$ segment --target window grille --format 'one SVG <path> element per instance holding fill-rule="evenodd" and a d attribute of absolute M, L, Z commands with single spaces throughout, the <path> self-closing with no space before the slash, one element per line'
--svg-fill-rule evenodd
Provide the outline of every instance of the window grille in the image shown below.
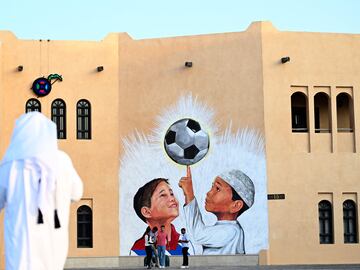
<path fill-rule="evenodd" d="M 53 101 L 51 108 L 51 117 L 52 121 L 56 124 L 57 128 L 57 138 L 60 139 L 66 139 L 66 106 L 65 102 L 61 99 L 57 99 Z"/>
<path fill-rule="evenodd" d="M 347 200 L 343 202 L 343 212 L 344 232 L 344 243 L 358 243 L 357 228 L 357 222 L 356 205 L 354 201 L 350 200 Z"/>
<path fill-rule="evenodd" d="M 332 206 L 330 202 L 326 200 L 321 200 L 318 205 L 319 217 L 319 228 L 320 244 L 332 244 L 333 242 L 333 223 L 332 210 Z"/>
<path fill-rule="evenodd" d="M 29 99 L 26 103 L 25 111 L 26 113 L 34 111 L 41 112 L 41 104 L 39 100 L 32 98 L 33 99 Z"/>
<path fill-rule="evenodd" d="M 78 207 L 77 214 L 77 247 L 80 248 L 92 248 L 93 246 L 93 241 L 92 222 L 93 224 L 92 212 L 91 208 L 85 205 Z"/>
<path fill-rule="evenodd" d="M 77 104 L 77 139 L 91 139 L 91 106 L 89 102 L 88 101 L 83 99 L 84 100 L 80 100 Z"/>

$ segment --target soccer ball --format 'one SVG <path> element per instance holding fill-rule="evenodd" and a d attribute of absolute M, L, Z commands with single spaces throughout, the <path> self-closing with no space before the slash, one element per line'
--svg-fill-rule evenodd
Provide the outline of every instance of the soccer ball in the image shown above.
<path fill-rule="evenodd" d="M 173 123 L 167 131 L 164 140 L 164 145 L 166 152 L 171 159 L 177 163 L 183 165 L 191 165 L 196 163 L 202 159 L 207 153 L 209 149 L 210 143 L 208 134 L 203 130 L 198 122 L 192 119 L 186 118 Z"/>

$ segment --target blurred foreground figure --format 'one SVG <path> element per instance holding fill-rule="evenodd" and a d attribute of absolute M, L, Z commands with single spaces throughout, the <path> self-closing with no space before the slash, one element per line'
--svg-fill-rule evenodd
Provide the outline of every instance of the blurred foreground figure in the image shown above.
<path fill-rule="evenodd" d="M 68 247 L 68 234 L 69 212 L 71 200 L 80 200 L 84 188 L 82 182 L 74 168 L 68 155 L 58 149 L 56 126 L 53 122 L 38 112 L 30 112 L 18 118 L 15 125 L 10 144 L 0 165 L 0 209 L 5 208 L 4 228 L 6 265 L 6 270 L 58 270 L 63 269 L 67 255 Z"/>

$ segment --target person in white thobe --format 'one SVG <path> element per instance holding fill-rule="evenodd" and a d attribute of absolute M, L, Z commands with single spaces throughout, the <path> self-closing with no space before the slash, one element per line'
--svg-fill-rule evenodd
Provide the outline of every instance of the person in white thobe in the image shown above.
<path fill-rule="evenodd" d="M 240 224 L 237 220 L 218 220 L 214 225 L 206 226 L 202 219 L 202 217 L 196 198 L 194 198 L 190 203 L 184 206 L 184 211 L 186 223 L 194 238 L 195 242 L 201 244 L 203 248 L 203 255 L 218 255 L 241 254 L 245 254 L 244 241 L 244 232 Z"/>
<path fill-rule="evenodd" d="M 194 195 L 190 165 L 187 168 L 187 176 L 180 179 L 179 186 L 184 190 L 185 200 L 184 211 L 186 224 L 196 243 L 202 245 L 204 255 L 220 255 L 241 254 L 245 254 L 244 241 L 244 232 L 240 224 L 237 219 L 241 214 L 253 205 L 255 192 L 254 185 L 251 179 L 240 170 L 231 170 L 223 173 L 216 177 L 210 190 L 207 194 L 205 201 L 205 210 L 216 215 L 217 221 L 214 225 L 206 226 L 204 222 L 196 199 Z"/>
<path fill-rule="evenodd" d="M 4 226 L 6 270 L 62 270 L 67 256 L 68 246 L 68 229 L 70 204 L 72 200 L 79 200 L 83 192 L 83 184 L 72 164 L 70 157 L 65 153 L 58 150 L 56 126 L 53 122 L 38 112 L 30 112 L 19 117 L 16 121 L 10 144 L 0 165 L 0 209 L 5 208 Z"/>

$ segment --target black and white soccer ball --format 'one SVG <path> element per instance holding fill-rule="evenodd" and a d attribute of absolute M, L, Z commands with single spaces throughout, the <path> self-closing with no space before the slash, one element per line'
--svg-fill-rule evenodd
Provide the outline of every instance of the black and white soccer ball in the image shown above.
<path fill-rule="evenodd" d="M 196 121 L 189 118 L 185 118 L 173 123 L 167 131 L 164 140 L 164 145 L 166 152 L 171 159 L 177 163 L 183 165 L 191 165 L 196 163 L 202 159 L 206 155 L 208 151 L 210 146 L 210 142 L 208 133 L 201 128 L 200 124 Z"/>

